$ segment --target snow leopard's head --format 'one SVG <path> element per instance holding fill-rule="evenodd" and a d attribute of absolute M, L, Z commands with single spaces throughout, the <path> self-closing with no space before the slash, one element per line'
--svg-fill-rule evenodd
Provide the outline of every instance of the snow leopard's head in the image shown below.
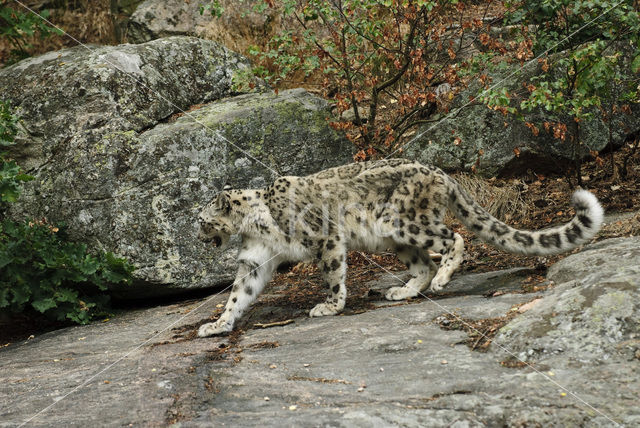
<path fill-rule="evenodd" d="M 222 247 L 226 245 L 231 235 L 236 232 L 232 220 L 232 209 L 228 192 L 223 191 L 202 210 L 199 216 L 199 227 L 198 238 L 204 242 L 212 242 L 215 247 Z"/>

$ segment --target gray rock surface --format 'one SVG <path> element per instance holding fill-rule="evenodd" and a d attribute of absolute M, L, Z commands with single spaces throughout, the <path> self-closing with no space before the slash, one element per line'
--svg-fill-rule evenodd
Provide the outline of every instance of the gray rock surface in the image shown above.
<path fill-rule="evenodd" d="M 498 291 L 519 291 L 521 288 L 520 282 L 531 275 L 539 272 L 531 268 L 519 267 L 499 271 L 476 273 L 472 273 L 464 275 L 455 275 L 447 285 L 445 289 L 440 292 L 436 293 L 448 296 L 457 294 L 466 295 L 472 294 L 477 295 L 489 295 L 493 292 Z M 391 286 L 398 286 L 402 285 L 410 279 L 411 275 L 407 272 L 400 273 L 389 273 L 381 275 L 378 279 L 372 282 L 369 287 L 372 290 L 381 290 L 389 288 Z"/>
<path fill-rule="evenodd" d="M 221 17 L 213 17 L 209 11 L 200 14 L 200 6 L 206 2 L 200 1 L 168 0 L 147 0 L 138 6 L 128 23 L 127 40 L 133 43 L 140 43 L 155 39 L 172 35 L 184 35 L 195 36 L 218 42 L 235 51 L 242 52 L 250 45 L 263 45 L 280 29 L 281 21 L 281 16 L 276 9 L 266 8 L 262 13 L 254 12 L 253 7 L 259 2 L 255 0 L 221 0 L 220 3 L 224 10 Z"/>
<path fill-rule="evenodd" d="M 489 299 L 481 296 L 470 280 L 459 296 L 388 305 L 356 315 L 319 318 L 298 317 L 293 324 L 265 329 L 248 329 L 242 336 L 184 340 L 210 311 L 226 301 L 226 292 L 204 300 L 131 311 L 105 322 L 48 333 L 27 341 L 0 348 L 0 427 L 12 427 L 28 420 L 28 426 L 88 426 L 165 425 L 176 422 L 182 427 L 225 426 L 301 426 L 368 427 L 372 426 L 443 427 L 522 426 L 583 426 L 587 427 L 636 426 L 640 423 L 636 400 L 640 392 L 639 359 L 616 351 L 607 359 L 579 362 L 580 351 L 571 347 L 559 358 L 543 357 L 517 369 L 500 364 L 517 354 L 517 338 L 492 344 L 487 353 L 473 351 L 463 344 L 465 332 L 441 329 L 434 320 L 443 314 L 452 312 L 464 318 L 481 319 L 506 315 L 512 307 L 540 296 L 531 294 L 505 294 Z M 602 272 L 617 275 L 619 257 L 638 247 L 638 239 L 605 241 L 559 263 L 551 277 L 581 264 L 575 258 L 602 251 L 615 255 L 599 266 L 583 265 L 579 278 Z M 535 316 L 537 308 L 571 293 L 560 285 L 548 291 L 540 303 L 511 322 L 511 330 L 517 330 L 519 320 Z M 280 312 L 275 308 L 251 322 L 268 322 L 278 318 Z M 514 290 L 517 284 L 500 281 L 514 273 L 496 274 L 500 289 Z M 637 284 L 637 271 L 624 269 Z M 607 339 L 606 330 L 594 331 Z M 457 279 L 464 283 L 468 278 L 464 274 Z M 280 292 L 267 288 L 267 295 Z M 172 327 L 187 327 L 184 333 Z M 521 334 L 530 334 L 525 325 Z"/>
<path fill-rule="evenodd" d="M 475 84 L 460 93 L 453 102 L 451 115 L 439 122 L 423 126 L 411 142 L 405 145 L 404 150 L 406 157 L 438 166 L 448 171 L 469 171 L 475 166 L 477 172 L 488 177 L 521 173 L 529 169 L 541 173 L 559 170 L 566 167 L 573 158 L 573 147 L 570 142 L 557 140 L 542 127 L 545 122 L 558 122 L 571 123 L 571 119 L 540 109 L 524 114 L 524 120 L 487 108 L 484 104 L 470 103 L 469 100 L 480 92 L 479 87 Z M 505 88 L 513 96 L 512 105 L 519 106 L 523 82 L 530 82 L 532 77 L 541 74 L 538 63 L 531 63 L 522 68 L 518 65 L 504 71 L 492 74 L 492 84 L 499 89 Z M 580 149 L 581 157 L 589 155 L 589 150 L 601 151 L 609 142 L 609 127 L 596 112 L 595 118 L 581 122 L 581 135 L 584 145 Z M 627 138 L 640 130 L 640 105 L 631 103 L 631 114 L 619 112 L 613 117 L 612 140 L 614 146 L 619 147 Z M 538 127 L 539 133 L 536 137 L 524 122 L 529 122 Z M 460 144 L 453 144 L 456 137 L 461 139 Z M 519 157 L 513 151 L 519 149 Z M 458 114 L 457 109 L 464 106 Z"/>
<path fill-rule="evenodd" d="M 38 170 L 36 185 L 26 186 L 19 205 L 13 208 L 13 215 L 47 216 L 53 222 L 66 222 L 71 237 L 125 257 L 137 266 L 134 276 L 139 281 L 135 287 L 126 286 L 116 289 L 125 297 L 155 296 L 190 289 L 221 285 L 232 280 L 236 265 L 234 247 L 222 252 L 197 240 L 197 213 L 227 183 L 237 187 L 260 187 L 272 181 L 278 175 L 302 175 L 349 161 L 351 145 L 326 125 L 325 103 L 302 90 L 291 90 L 277 96 L 270 94 L 252 94 L 221 100 L 177 119 L 174 123 L 162 124 L 144 132 L 124 131 L 109 133 L 96 142 L 85 141 Z"/>
<path fill-rule="evenodd" d="M 179 0 L 158 1 L 152 0 L 147 0 L 138 5 L 135 11 L 131 16 L 127 24 L 127 40 L 132 43 L 141 43 L 167 36 L 176 35 L 200 36 L 209 22 L 215 19 L 208 13 L 200 14 L 200 2 L 187 2 Z"/>
<path fill-rule="evenodd" d="M 605 240 L 579 253 L 568 257 L 555 264 L 549 271 L 548 278 L 558 284 L 547 297 L 529 311 L 503 328 L 497 339 L 498 343 L 508 344 L 520 359 L 542 361 L 558 359 L 564 359 L 580 363 L 588 362 L 599 363 L 618 357 L 633 360 L 640 347 L 640 238 Z"/>
<path fill-rule="evenodd" d="M 29 59 L 0 71 L 0 92 L 11 99 L 24 128 L 13 155 L 37 178 L 25 186 L 20 201 L 10 208 L 12 217 L 46 217 L 54 223 L 66 223 L 71 238 L 124 257 L 136 265 L 136 284 L 115 290 L 123 297 L 141 298 L 224 284 L 231 280 L 236 266 L 234 248 L 224 252 L 206 247 L 196 239 L 197 213 L 226 184 L 242 187 L 262 187 L 279 175 L 303 175 L 350 161 L 352 145 L 327 125 L 328 104 L 302 90 L 283 91 L 279 96 L 267 92 L 228 97 L 234 71 L 247 65 L 244 59 L 212 42 L 186 37 L 173 37 L 138 45 L 95 48 L 91 53 L 79 47 Z M 195 110 L 176 117 L 169 117 L 194 105 Z M 209 104 L 201 104 L 227 97 Z"/>
<path fill-rule="evenodd" d="M 139 45 L 95 46 L 68 48 L 27 59 L 0 70 L 0 96 L 11 101 L 16 113 L 21 119 L 24 130 L 19 134 L 13 155 L 24 168 L 38 169 L 54 161 L 55 157 L 87 142 L 97 145 L 104 135 L 110 132 L 128 131 L 141 132 L 183 109 L 230 95 L 233 76 L 237 71 L 248 67 L 247 60 L 215 43 L 191 37 L 171 37 Z"/>

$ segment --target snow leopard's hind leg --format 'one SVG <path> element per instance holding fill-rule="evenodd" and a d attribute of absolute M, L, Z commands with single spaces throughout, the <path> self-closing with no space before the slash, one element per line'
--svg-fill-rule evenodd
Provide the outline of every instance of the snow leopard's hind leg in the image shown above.
<path fill-rule="evenodd" d="M 394 240 L 401 245 L 408 245 L 419 248 L 426 252 L 429 250 L 442 254 L 442 260 L 438 269 L 430 284 L 431 291 L 438 291 L 442 289 L 450 279 L 452 274 L 460 265 L 463 259 L 464 246 L 464 242 L 462 238 L 459 234 L 453 232 L 442 223 L 438 221 L 424 224 L 418 224 L 414 222 L 404 223 L 402 227 L 395 233 Z M 399 296 L 396 300 L 400 300 Z"/>
<path fill-rule="evenodd" d="M 464 254 L 464 239 L 457 233 L 452 233 L 452 239 L 447 239 L 442 241 L 443 249 L 433 248 L 433 251 L 441 253 L 443 256 L 437 273 L 431 282 L 430 289 L 433 291 L 440 291 L 449 282 L 452 275 L 462 262 Z"/>
<path fill-rule="evenodd" d="M 346 249 L 343 238 L 338 235 L 326 239 L 323 243 L 319 251 L 320 259 L 319 267 L 323 274 L 324 279 L 331 293 L 325 302 L 317 305 L 310 311 L 309 316 L 314 317 L 332 315 L 336 314 L 343 310 L 346 302 L 347 291 L 345 286 L 347 264 L 346 263 Z"/>
<path fill-rule="evenodd" d="M 397 248 L 397 256 L 408 268 L 413 277 L 403 286 L 390 288 L 385 295 L 386 300 L 402 300 L 416 296 L 429 287 L 430 282 L 436 274 L 438 267 L 432 260 L 427 251 L 415 247 L 407 246 L 401 246 Z"/>

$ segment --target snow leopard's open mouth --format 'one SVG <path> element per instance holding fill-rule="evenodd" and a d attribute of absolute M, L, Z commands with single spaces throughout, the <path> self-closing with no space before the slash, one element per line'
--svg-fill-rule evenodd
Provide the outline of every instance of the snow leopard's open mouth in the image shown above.
<path fill-rule="evenodd" d="M 210 243 L 215 247 L 220 247 L 223 241 L 221 237 L 219 236 L 214 236 L 212 237 L 199 237 L 200 240 L 205 243 Z"/>

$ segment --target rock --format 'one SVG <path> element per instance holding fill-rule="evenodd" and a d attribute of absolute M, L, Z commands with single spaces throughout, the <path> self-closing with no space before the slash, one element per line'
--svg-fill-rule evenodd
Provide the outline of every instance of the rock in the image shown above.
<path fill-rule="evenodd" d="M 216 41 L 233 50 L 243 52 L 251 45 L 263 45 L 280 29 L 281 15 L 277 9 L 267 8 L 261 13 L 253 12 L 253 7 L 259 2 L 255 0 L 222 0 L 220 3 L 224 10 L 220 17 L 213 17 L 209 11 L 200 14 L 200 5 L 206 3 L 202 1 L 166 0 L 148 0 L 140 4 L 129 20 L 127 38 L 130 42 L 139 43 L 171 35 L 188 35 Z"/>
<path fill-rule="evenodd" d="M 136 265 L 137 287 L 117 288 L 124 298 L 154 296 L 191 289 L 222 285 L 231 281 L 236 271 L 236 246 L 223 252 L 197 241 L 197 214 L 227 183 L 237 187 L 262 187 L 280 175 L 302 175 L 350 161 L 351 144 L 328 127 L 326 103 L 303 90 L 289 90 L 277 96 L 270 93 L 245 95 L 214 102 L 166 124 L 162 124 L 141 133 L 122 131 L 109 133 L 96 141 L 79 139 L 37 172 L 35 185 L 26 186 L 20 202 L 13 210 L 13 215 L 47 216 L 53 222 L 66 222 L 71 237 L 125 257 Z"/>
<path fill-rule="evenodd" d="M 529 276 L 538 272 L 534 269 L 523 267 L 498 271 L 466 274 L 454 274 L 452 280 L 448 283 L 444 289 L 433 294 L 438 295 L 486 295 L 499 290 L 506 292 L 518 291 L 522 289 L 521 282 Z M 412 277 L 407 271 L 402 273 L 388 273 L 383 275 L 378 279 L 372 282 L 370 286 L 370 290 L 381 290 L 389 288 L 391 285 L 398 286 L 402 285 Z"/>
<path fill-rule="evenodd" d="M 405 157 L 438 166 L 448 171 L 469 171 L 474 168 L 477 173 L 487 177 L 512 175 L 531 170 L 538 173 L 565 169 L 574 157 L 572 144 L 568 141 L 559 141 L 544 129 L 543 123 L 560 121 L 571 124 L 571 119 L 557 116 L 543 109 L 524 114 L 524 120 L 492 110 L 481 104 L 472 104 L 468 101 L 480 92 L 476 83 L 458 95 L 452 104 L 451 114 L 441 121 L 421 127 L 414 138 L 404 146 Z M 541 74 L 540 66 L 534 62 L 521 69 L 519 65 L 491 75 L 493 84 L 499 89 L 505 88 L 515 97 L 511 104 L 520 106 L 520 99 L 515 95 L 522 91 L 522 82 L 529 82 L 533 76 Z M 581 123 L 581 134 L 584 146 L 580 148 L 580 157 L 589 156 L 589 150 L 600 151 L 607 146 L 609 139 L 608 127 L 596 111 L 595 118 Z M 640 131 L 640 104 L 630 104 L 630 115 L 620 111 L 615 115 L 612 130 L 612 144 L 617 148 L 630 136 Z M 539 130 L 539 135 L 535 136 L 524 122 L 533 123 Z M 456 137 L 461 140 L 454 144 Z M 453 113 L 463 107 L 459 113 Z"/>
<path fill-rule="evenodd" d="M 463 342 L 468 336 L 462 331 L 441 329 L 434 320 L 444 313 L 454 312 L 463 318 L 487 318 L 505 315 L 512 307 L 531 300 L 540 294 L 505 294 L 489 299 L 476 295 L 447 297 L 436 300 L 415 300 L 410 304 L 395 304 L 355 315 L 317 318 L 297 317 L 292 325 L 254 330 L 249 323 L 243 335 L 190 340 L 196 326 L 229 297 L 227 293 L 211 296 L 205 301 L 183 303 L 132 311 L 113 317 L 110 321 L 52 332 L 2 348 L 3 363 L 0 372 L 0 426 L 15 426 L 29 420 L 29 426 L 71 426 L 78 425 L 117 426 L 135 425 L 226 426 L 274 426 L 329 426 L 342 427 L 399 426 L 413 427 L 548 426 L 637 426 L 640 421 L 637 411 L 637 398 L 640 391 L 638 364 L 617 353 L 599 364 L 575 364 L 569 349 L 563 358 L 529 367 L 510 368 L 500 363 L 512 357 L 509 342 L 491 346 L 488 352 L 471 351 Z M 292 308 L 277 308 L 263 295 L 248 315 L 263 314 L 252 322 L 267 323 L 278 319 Z M 500 285 L 506 291 L 517 288 L 518 278 Z M 611 258 L 604 269 L 614 270 L 619 258 Z M 636 239 L 619 242 L 621 246 L 638 247 Z M 302 303 L 307 311 L 315 302 Z M 466 275 L 460 275 L 461 282 L 470 281 Z M 510 277 L 497 272 L 496 277 Z M 521 318 L 536 310 L 535 306 Z"/>
<path fill-rule="evenodd" d="M 503 328 L 496 342 L 510 347 L 520 359 L 540 361 L 551 360 L 555 357 L 580 362 L 604 362 L 617 356 L 633 359 L 635 350 L 640 348 L 640 237 L 624 239 L 619 238 L 606 240 L 586 248 L 582 252 L 568 257 L 555 264 L 549 271 L 548 278 L 558 284 L 541 302 Z"/>
<path fill-rule="evenodd" d="M 467 295 L 487 295 L 500 290 L 501 291 L 510 292 L 522 290 L 521 282 L 531 275 L 536 273 L 535 269 L 521 267 L 492 272 L 486 272 L 455 276 L 442 292 L 447 293 L 451 293 Z"/>
<path fill-rule="evenodd" d="M 303 175 L 350 161 L 352 145 L 327 125 L 328 104 L 302 90 L 283 91 L 279 97 L 271 93 L 249 94 L 200 105 L 228 95 L 234 71 L 247 65 L 244 59 L 212 42 L 186 37 L 173 37 L 143 44 L 96 48 L 90 52 L 76 48 L 29 59 L 0 71 L 1 92 L 10 96 L 24 128 L 14 156 L 37 178 L 25 186 L 19 203 L 11 207 L 10 215 L 17 218 L 45 216 L 54 223 L 65 222 L 70 239 L 87 242 L 91 248 L 111 251 L 136 264 L 135 285 L 114 289 L 123 298 L 142 298 L 225 284 L 232 279 L 236 268 L 234 247 L 224 252 L 207 247 L 195 238 L 198 212 L 227 183 L 239 187 L 262 187 L 280 174 Z M 176 116 L 171 115 L 196 104 L 196 110 Z"/>
<path fill-rule="evenodd" d="M 27 132 L 18 135 L 16 149 L 12 154 L 24 168 L 36 169 L 47 163 L 59 152 L 64 150 L 62 144 L 78 147 L 83 139 L 95 143 L 108 132 L 130 131 L 139 132 L 194 104 L 204 103 L 230 95 L 233 76 L 237 71 L 248 67 L 247 60 L 215 43 L 188 37 L 171 37 L 139 45 L 95 46 L 68 48 L 27 59 L 0 70 L 0 93 L 3 99 L 9 99 Z"/>

